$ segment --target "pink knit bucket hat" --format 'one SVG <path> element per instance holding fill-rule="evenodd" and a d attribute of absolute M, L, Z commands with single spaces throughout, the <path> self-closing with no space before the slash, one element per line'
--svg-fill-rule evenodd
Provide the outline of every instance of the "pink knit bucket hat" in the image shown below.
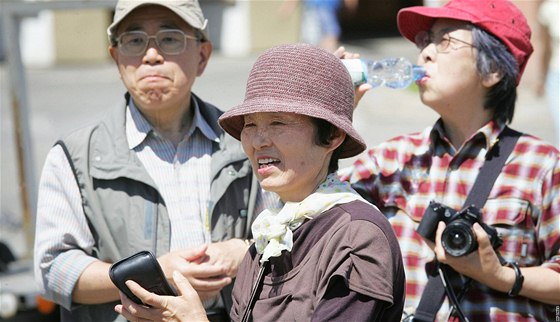
<path fill-rule="evenodd" d="M 239 141 L 244 122 L 243 116 L 249 114 L 257 112 L 286 112 L 304 115 L 325 120 L 347 133 L 346 139 L 340 147 L 341 151 L 340 158 L 346 158 L 354 156 L 365 150 L 366 146 L 362 138 L 352 126 L 352 119 L 354 100 L 354 88 L 348 72 L 340 60 L 331 53 L 317 47 L 306 44 L 288 44 L 274 47 L 266 51 L 257 59 L 249 75 L 244 102 L 224 113 L 219 120 L 221 127 Z"/>

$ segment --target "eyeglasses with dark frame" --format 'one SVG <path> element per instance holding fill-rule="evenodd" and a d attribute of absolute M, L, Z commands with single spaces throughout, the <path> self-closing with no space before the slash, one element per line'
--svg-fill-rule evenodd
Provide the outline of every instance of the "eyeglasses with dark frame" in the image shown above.
<path fill-rule="evenodd" d="M 447 33 L 440 34 L 439 37 L 430 32 L 426 31 L 420 31 L 415 37 L 415 43 L 418 49 L 421 51 L 429 45 L 433 43 L 438 53 L 448 53 L 452 50 L 457 50 L 463 48 L 467 46 L 475 48 L 477 47 L 471 43 L 465 41 L 451 36 Z M 465 46 L 453 46 L 452 43 L 459 43 Z"/>
<path fill-rule="evenodd" d="M 117 45 L 121 54 L 128 56 L 139 56 L 144 54 L 148 46 L 150 39 L 154 39 L 157 46 L 164 54 L 171 55 L 176 55 L 181 53 L 186 49 L 187 39 L 200 41 L 201 40 L 197 37 L 185 34 L 182 30 L 174 29 L 170 29 L 166 30 L 160 30 L 154 35 L 149 35 L 143 31 L 130 31 L 122 33 L 117 39 Z"/>

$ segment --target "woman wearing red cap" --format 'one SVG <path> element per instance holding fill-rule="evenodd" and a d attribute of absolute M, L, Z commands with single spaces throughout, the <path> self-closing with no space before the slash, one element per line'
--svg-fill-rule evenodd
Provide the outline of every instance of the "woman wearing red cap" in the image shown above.
<path fill-rule="evenodd" d="M 530 40 L 531 31 L 524 16 L 509 0 L 452 0 L 442 7 L 413 7 L 402 9 L 398 15 L 398 27 L 403 36 L 416 44 L 420 51 L 417 63 L 425 68 L 426 76 L 417 82 L 421 101 L 439 114 L 440 118 L 434 125 L 421 132 L 397 137 L 370 149 L 365 157 L 357 161 L 344 178 L 350 180 L 358 191 L 387 215 L 398 236 L 407 275 L 405 313 L 421 321 L 446 320 L 451 312 L 450 305 L 455 305 L 453 316 L 472 321 L 551 321 L 559 319 L 560 289 L 560 169 L 559 153 L 553 146 L 527 134 L 518 135 L 506 125 L 512 121 L 516 98 L 516 88 L 533 49 Z M 471 205 L 469 195 L 486 160 L 495 160 L 506 153 L 503 149 L 508 141 L 514 147 L 503 167 L 491 168 L 490 173 L 499 175 L 493 182 L 483 173 L 471 196 L 483 196 L 475 208 L 467 209 Z M 456 212 L 467 221 L 467 232 L 473 227 L 471 243 L 461 241 L 463 231 L 443 229 L 452 226 L 449 215 Z M 435 234 L 434 243 L 416 230 L 426 217 L 438 219 L 432 224 Z M 441 276 L 447 276 L 456 288 L 453 292 L 442 286 L 434 293 L 435 287 L 427 284 L 441 284 Z M 453 255 L 453 246 L 471 245 L 473 250 L 464 255 Z M 497 231 L 495 237 L 481 227 L 487 225 Z M 462 275 L 462 279 L 449 278 L 455 273 Z M 481 213 L 478 220 L 471 214 Z M 488 188 L 488 196 L 481 192 Z"/>
<path fill-rule="evenodd" d="M 352 125 L 354 89 L 347 70 L 335 55 L 311 45 L 296 44 L 275 47 L 262 54 L 257 60 L 250 73 L 244 102 L 224 113 L 219 120 L 222 128 L 241 142 L 263 189 L 279 194 L 281 202 L 277 208 L 269 208 L 259 214 L 251 227 L 254 240 L 239 269 L 233 291 L 233 306 L 229 316 L 234 321 L 400 321 L 404 300 L 405 277 L 398 242 L 388 221 L 378 209 L 367 202 L 345 182 L 340 181 L 336 173 L 339 159 L 355 156 L 365 149 L 365 144 Z M 206 318 L 197 298 L 186 280 L 177 275 L 175 280 L 182 297 L 163 297 L 154 295 L 129 282 L 132 291 L 154 309 L 136 305 L 122 295 L 122 305 L 115 309 L 132 321 L 154 320 L 161 321 L 189 321 Z"/>

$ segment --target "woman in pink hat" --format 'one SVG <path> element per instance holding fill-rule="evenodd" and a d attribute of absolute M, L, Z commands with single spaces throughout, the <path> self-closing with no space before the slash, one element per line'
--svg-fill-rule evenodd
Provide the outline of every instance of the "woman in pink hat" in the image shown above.
<path fill-rule="evenodd" d="M 518 85 L 533 48 L 530 41 L 531 31 L 522 12 L 508 0 L 452 0 L 442 7 L 413 7 L 402 9 L 398 15 L 398 27 L 403 36 L 416 44 L 420 52 L 417 63 L 425 68 L 427 75 L 417 82 L 421 101 L 441 116 L 434 125 L 420 132 L 397 137 L 371 149 L 344 175 L 363 196 L 377 206 L 389 219 L 399 239 L 407 276 L 405 317 L 420 321 L 447 320 L 450 314 L 456 319 L 475 321 L 553 321 L 559 319 L 560 289 L 560 171 L 559 152 L 551 145 L 537 138 L 511 130 L 507 125 L 513 119 Z M 430 218 L 433 235 L 425 234 L 424 225 Z M 440 281 L 448 277 L 447 288 Z M 494 163 L 502 157 L 505 165 Z M 512 150 L 506 152 L 507 144 Z"/>
<path fill-rule="evenodd" d="M 336 173 L 339 159 L 355 156 L 365 149 L 365 144 L 352 125 L 354 90 L 349 74 L 341 62 L 335 55 L 311 45 L 296 44 L 273 47 L 258 58 L 250 73 L 244 102 L 223 114 L 219 121 L 223 129 L 241 142 L 262 187 L 279 195 L 281 202 L 278 206 L 261 212 L 252 225 L 252 234 L 254 241 L 240 266 L 233 290 L 233 307 L 229 315 L 233 321 L 399 321 L 402 315 L 405 279 L 398 242 L 388 220 L 376 207 L 368 203 L 345 182 L 340 181 Z M 205 319 L 202 308 L 187 281 L 177 275 L 175 280 L 182 297 L 162 297 L 148 292 L 129 281 L 129 286 L 136 295 L 152 308 L 136 305 L 121 294 L 122 304 L 115 309 L 132 321 L 154 320 L 159 321 Z"/>

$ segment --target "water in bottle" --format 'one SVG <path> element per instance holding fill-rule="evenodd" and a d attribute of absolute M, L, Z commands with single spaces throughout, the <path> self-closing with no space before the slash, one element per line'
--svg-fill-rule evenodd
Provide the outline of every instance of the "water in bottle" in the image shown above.
<path fill-rule="evenodd" d="M 420 79 L 425 75 L 425 71 L 423 67 L 413 64 L 405 58 L 400 57 L 398 58 L 387 58 L 377 61 L 362 59 L 343 59 L 342 61 L 350 73 L 352 80 L 356 86 L 366 83 L 370 84 L 373 88 L 378 87 L 383 85 L 387 87 L 397 89 L 406 88 L 415 81 Z"/>

